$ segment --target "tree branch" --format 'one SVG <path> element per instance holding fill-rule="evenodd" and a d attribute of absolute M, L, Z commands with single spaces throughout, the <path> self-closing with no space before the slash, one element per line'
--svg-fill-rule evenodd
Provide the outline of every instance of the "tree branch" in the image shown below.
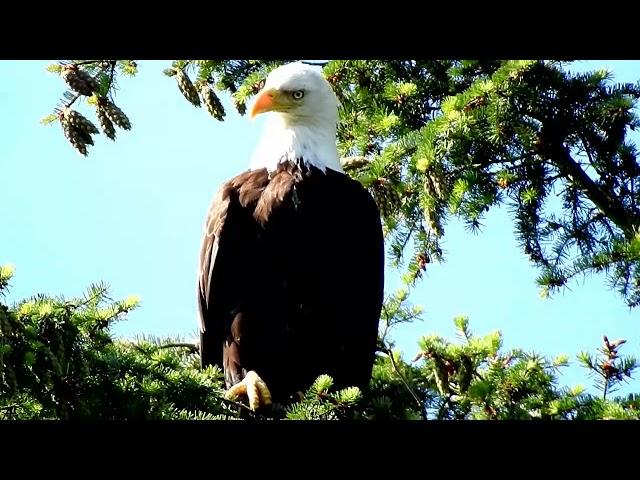
<path fill-rule="evenodd" d="M 538 149 L 539 153 L 547 156 L 554 164 L 559 171 L 585 192 L 588 198 L 609 218 L 624 232 L 625 236 L 630 237 L 634 234 L 635 221 L 628 213 L 623 204 L 603 189 L 593 180 L 588 175 L 572 157 L 568 147 L 564 145 L 564 138 L 559 128 L 547 122 L 543 126 L 540 136 L 542 145 Z"/>
<path fill-rule="evenodd" d="M 394 370 L 398 376 L 405 387 L 409 392 L 415 401 L 418 407 L 419 407 L 420 413 L 423 419 L 426 420 L 424 413 L 424 407 L 423 403 L 411 387 L 406 380 L 404 376 L 400 371 L 395 361 L 392 350 L 388 348 L 386 348 L 385 352 L 389 357 Z"/>
<path fill-rule="evenodd" d="M 197 353 L 199 352 L 199 348 L 196 344 L 188 343 L 170 343 L 172 344 L 167 344 L 156 347 L 159 349 L 174 348 L 185 348 L 190 349 L 193 353 Z"/>

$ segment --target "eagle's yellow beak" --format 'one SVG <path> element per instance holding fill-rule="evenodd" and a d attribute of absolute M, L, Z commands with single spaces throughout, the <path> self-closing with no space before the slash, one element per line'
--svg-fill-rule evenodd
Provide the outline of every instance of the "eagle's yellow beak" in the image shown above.
<path fill-rule="evenodd" d="M 279 105 L 279 94 L 278 90 L 274 89 L 267 89 L 259 92 L 251 109 L 250 115 L 252 119 L 259 114 L 270 111 L 277 110 Z"/>

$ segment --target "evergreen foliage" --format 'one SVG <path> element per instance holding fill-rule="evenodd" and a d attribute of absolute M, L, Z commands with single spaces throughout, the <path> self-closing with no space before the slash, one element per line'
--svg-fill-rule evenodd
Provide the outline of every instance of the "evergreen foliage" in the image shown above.
<path fill-rule="evenodd" d="M 556 293 L 578 276 L 601 271 L 631 308 L 640 304 L 640 219 L 637 151 L 630 135 L 639 125 L 635 112 L 640 84 L 616 84 L 609 71 L 572 74 L 570 62 L 545 61 L 405 60 L 332 60 L 322 66 L 342 105 L 338 141 L 345 171 L 368 187 L 381 209 L 389 255 L 403 273 L 404 287 L 387 298 L 382 316 L 378 356 L 369 389 L 333 391 L 330 377 L 319 377 L 299 403 L 287 406 L 280 415 L 292 419 L 531 419 L 638 418 L 639 397 L 611 398 L 611 394 L 637 369 L 636 359 L 618 353 L 624 341 L 605 342 L 596 354 L 582 352 L 577 359 L 595 379 L 600 395 L 588 395 L 582 387 L 559 387 L 560 372 L 570 360 L 564 355 L 551 360 L 532 352 L 503 349 L 500 331 L 480 336 L 471 331 L 467 317 L 454 318 L 459 338 L 453 342 L 434 334 L 420 338 L 414 361 L 406 362 L 395 349 L 389 333 L 396 326 L 419 318 L 421 310 L 408 304 L 409 290 L 432 262 L 444 260 L 441 245 L 449 218 L 461 218 L 472 232 L 482 228 L 483 218 L 492 207 L 505 206 L 510 210 L 520 245 L 538 270 L 542 297 Z M 196 345 L 170 340 L 126 340 L 113 338 L 108 327 L 137 305 L 134 300 L 110 301 L 104 285 L 95 285 L 81 298 L 69 301 L 41 296 L 10 306 L 0 306 L 1 344 L 0 418 L 224 418 L 271 417 L 269 413 L 252 414 L 244 406 L 222 400 L 222 375 L 216 369 L 198 370 Z M 71 145 L 85 155 L 98 129 L 90 119 L 70 107 L 79 99 L 88 99 L 103 133 L 115 141 L 115 126 L 129 131 L 132 122 L 113 101 L 118 75 L 136 75 L 137 63 L 126 60 L 91 60 L 55 63 L 49 67 L 69 88 L 56 112 L 43 119 L 44 124 L 59 121 Z M 252 96 L 260 90 L 267 74 L 285 60 L 174 60 L 164 73 L 186 100 L 221 122 L 226 116 L 219 95 L 229 95 L 237 111 L 243 115 Z M 12 270 L 0 270 L 0 289 L 6 289 Z"/>
<path fill-rule="evenodd" d="M 253 412 L 243 403 L 224 399 L 222 372 L 216 367 L 200 368 L 197 344 L 178 339 L 139 338 L 132 340 L 115 338 L 109 328 L 137 306 L 140 300 L 133 296 L 122 300 L 109 299 L 107 285 L 97 284 L 89 287 L 82 297 L 67 299 L 39 295 L 8 306 L 0 303 L 0 419 L 204 419 L 215 420 L 284 418 L 289 420 L 420 419 L 595 419 L 599 418 L 638 419 L 640 402 L 636 394 L 622 399 L 606 397 L 638 368 L 633 357 L 616 357 L 622 341 L 610 343 L 603 361 L 582 352 L 579 358 L 606 380 L 604 396 L 587 395 L 581 387 L 570 389 L 558 387 L 560 369 L 569 363 L 565 355 L 552 360 L 531 352 L 503 351 L 500 332 L 477 336 L 470 330 L 468 319 L 461 317 L 454 319 L 460 341 L 452 342 L 435 335 L 425 336 L 419 341 L 419 353 L 409 364 L 384 340 L 391 327 L 412 320 L 418 313 L 400 293 L 388 299 L 385 307 L 386 315 L 380 338 L 380 346 L 371 381 L 365 392 L 353 387 L 335 391 L 331 377 L 322 374 L 298 401 L 277 411 Z M 0 293 L 5 293 L 14 270 L 5 266 L 0 269 Z"/>
<path fill-rule="evenodd" d="M 482 227 L 482 219 L 492 206 L 506 205 L 510 209 L 522 249 L 540 270 L 538 279 L 543 297 L 565 287 L 574 277 L 602 271 L 631 307 L 640 303 L 640 219 L 637 151 L 628 134 L 640 125 L 634 110 L 640 91 L 638 84 L 616 84 L 607 70 L 573 75 L 565 61 L 421 61 L 333 60 L 322 66 L 341 102 L 341 123 L 337 135 L 346 170 L 370 189 L 382 209 L 390 257 L 405 271 L 404 279 L 408 287 L 420 278 L 430 262 L 443 260 L 441 244 L 447 220 L 453 216 L 463 219 L 471 232 Z M 285 60 L 177 60 L 163 73 L 176 79 L 179 90 L 194 106 L 204 106 L 213 117 L 221 121 L 226 114 L 216 92 L 230 95 L 238 112 L 244 115 L 248 101 L 260 89 L 267 74 Z M 118 74 L 136 74 L 135 61 L 95 61 L 54 63 L 48 70 L 60 73 L 69 87 L 91 80 L 100 88 L 85 86 L 69 98 L 75 99 L 93 88 L 96 105 L 107 102 Z M 84 152 L 91 141 L 91 131 L 67 135 L 74 146 Z M 64 123 L 72 101 L 66 101 L 59 116 L 48 116 L 45 122 L 60 118 Z M 126 129 L 129 121 L 122 123 L 114 122 Z M 105 133 L 111 132 L 100 120 Z"/>

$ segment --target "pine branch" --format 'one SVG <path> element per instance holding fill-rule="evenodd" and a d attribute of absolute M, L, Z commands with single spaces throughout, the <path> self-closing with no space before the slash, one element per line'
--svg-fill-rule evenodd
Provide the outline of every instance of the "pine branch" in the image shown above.
<path fill-rule="evenodd" d="M 170 343 L 172 344 L 168 344 L 162 345 L 157 347 L 157 349 L 178 348 L 185 348 L 189 349 L 193 353 L 199 353 L 200 350 L 197 344 L 187 343 Z"/>
<path fill-rule="evenodd" d="M 413 389 L 409 384 L 397 365 L 394 358 L 393 351 L 389 348 L 385 346 L 385 348 L 383 351 L 389 358 L 391 362 L 393 369 L 400 379 L 404 386 L 414 399 L 422 417 L 424 421 L 427 419 L 424 412 L 424 407 L 423 403 Z"/>
<path fill-rule="evenodd" d="M 114 60 L 110 62 L 111 64 L 110 72 L 109 77 L 109 81 L 107 91 L 108 92 L 110 93 L 114 80 L 115 70 L 117 62 Z"/>
<path fill-rule="evenodd" d="M 228 399 L 223 396 L 216 397 L 222 402 L 227 404 L 231 406 L 234 406 L 247 413 L 254 419 L 259 420 L 268 420 L 267 417 L 253 410 L 243 403 Z"/>
<path fill-rule="evenodd" d="M 82 95 L 78 93 L 73 96 L 73 98 L 66 103 L 64 104 L 64 108 L 70 108 L 81 96 Z"/>
<path fill-rule="evenodd" d="M 540 137 L 541 141 L 540 152 L 544 155 L 548 155 L 560 172 L 561 172 L 583 190 L 594 204 L 622 230 L 629 239 L 634 233 L 635 219 L 629 217 L 627 210 L 619 201 L 611 196 L 603 189 L 595 183 L 572 157 L 569 149 L 564 143 L 564 136 L 559 126 L 552 124 L 548 119 L 543 125 Z"/>
<path fill-rule="evenodd" d="M 314 66 L 319 66 L 323 67 L 329 63 L 328 61 L 322 62 L 303 61 L 301 61 L 301 63 Z"/>

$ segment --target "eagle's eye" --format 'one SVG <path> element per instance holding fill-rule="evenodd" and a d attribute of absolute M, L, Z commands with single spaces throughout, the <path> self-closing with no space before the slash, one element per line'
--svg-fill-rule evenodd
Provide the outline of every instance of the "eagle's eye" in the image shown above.
<path fill-rule="evenodd" d="M 300 90 L 292 92 L 292 98 L 295 100 L 301 100 L 304 96 L 304 92 L 305 91 Z"/>

